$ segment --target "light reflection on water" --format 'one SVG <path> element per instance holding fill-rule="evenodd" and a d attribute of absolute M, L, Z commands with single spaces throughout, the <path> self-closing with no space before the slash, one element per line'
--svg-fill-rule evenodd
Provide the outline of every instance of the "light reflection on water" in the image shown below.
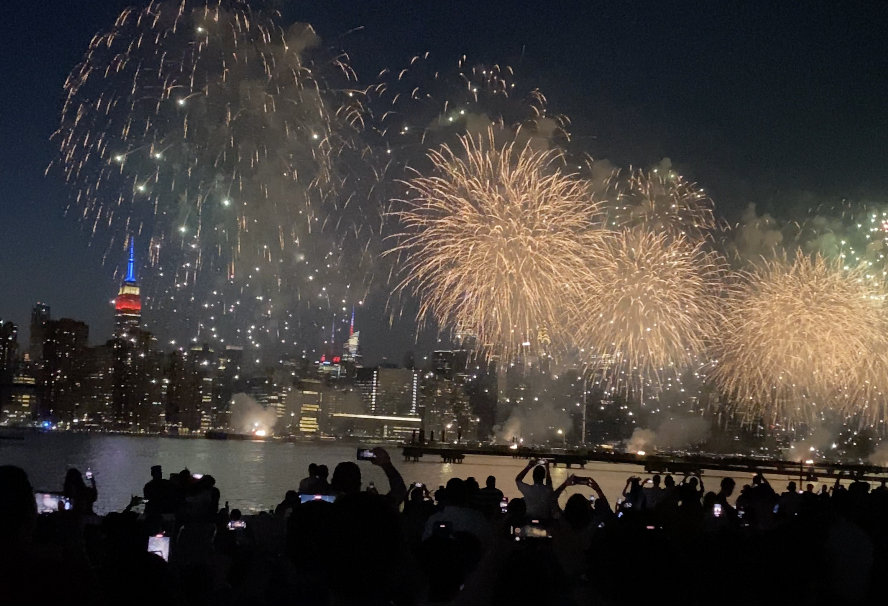
<path fill-rule="evenodd" d="M 35 489 L 60 490 L 67 468 L 92 469 L 98 485 L 99 499 L 95 508 L 99 513 L 124 509 L 133 494 L 141 494 L 143 485 L 150 479 L 150 466 L 160 464 L 166 476 L 187 467 L 190 472 L 214 475 L 223 500 L 246 511 L 272 508 L 283 499 L 286 490 L 295 489 L 311 463 L 326 464 L 332 472 L 338 462 L 355 460 L 357 444 L 227 441 L 72 434 L 32 434 L 24 441 L 0 440 L 0 464 L 17 465 L 26 470 Z M 482 486 L 488 475 L 497 476 L 497 485 L 509 498 L 520 497 L 513 479 L 527 461 L 501 457 L 468 456 L 462 464 L 443 464 L 438 457 L 427 456 L 418 463 L 403 462 L 399 447 L 391 446 L 388 450 L 407 483 L 422 482 L 434 490 L 455 475 L 463 478 L 474 476 Z M 556 487 L 569 473 L 595 477 L 613 505 L 630 475 L 644 475 L 642 466 L 601 464 L 588 464 L 585 470 L 558 468 L 552 470 Z M 387 490 L 387 481 L 379 468 L 360 461 L 365 486 L 372 481 L 382 491 Z M 722 476 L 706 474 L 704 478 L 706 490 L 717 491 Z M 779 493 L 790 477 L 770 478 Z M 737 493 L 742 485 L 749 482 L 750 474 L 732 474 L 738 480 Z M 568 489 L 561 503 L 572 493 L 581 490 Z"/>

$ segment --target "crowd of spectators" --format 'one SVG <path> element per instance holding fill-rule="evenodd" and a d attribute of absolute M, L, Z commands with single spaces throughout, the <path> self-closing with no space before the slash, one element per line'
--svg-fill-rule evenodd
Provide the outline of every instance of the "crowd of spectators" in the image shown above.
<path fill-rule="evenodd" d="M 723 478 L 716 492 L 707 492 L 701 476 L 629 478 L 620 499 L 611 504 L 594 478 L 571 475 L 558 487 L 553 486 L 548 461 L 530 461 L 514 480 L 522 498 L 507 500 L 491 475 L 482 488 L 476 478 L 453 478 L 433 491 L 421 483 L 406 485 L 384 449 L 375 448 L 372 460 L 388 477 L 388 493 L 364 484 L 360 465 L 350 461 L 337 464 L 331 478 L 327 466 L 314 464 L 274 510 L 246 515 L 224 503 L 212 477 L 192 475 L 187 469 L 166 478 L 158 465 L 151 469 L 151 479 L 123 511 L 97 516 L 92 509 L 99 492 L 94 478 L 71 469 L 65 478 L 61 511 L 38 514 L 34 491 L 23 469 L 0 465 L 0 603 L 181 606 L 306 604 L 312 606 L 441 605 L 566 606 L 648 600 L 693 604 L 715 603 L 852 604 L 878 601 L 880 572 L 888 569 L 888 490 L 884 481 L 875 489 L 860 478 L 817 491 L 811 483 L 801 492 L 792 481 L 781 494 L 760 474 L 738 491 L 734 479 Z"/>

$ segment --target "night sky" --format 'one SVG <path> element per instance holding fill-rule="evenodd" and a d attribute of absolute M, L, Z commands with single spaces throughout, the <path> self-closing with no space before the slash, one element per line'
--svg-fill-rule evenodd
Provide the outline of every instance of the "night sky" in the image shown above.
<path fill-rule="evenodd" d="M 362 80 L 371 81 L 383 66 L 400 66 L 413 55 L 429 51 L 443 64 L 453 64 L 464 53 L 470 63 L 496 63 L 515 66 L 519 80 L 539 87 L 547 95 L 551 111 L 570 116 L 574 145 L 619 166 L 649 166 L 668 156 L 681 173 L 708 189 L 724 219 L 736 220 L 749 202 L 787 219 L 814 203 L 858 196 L 880 201 L 888 189 L 888 46 L 888 6 L 882 3 L 828 2 L 781 3 L 747 2 L 462 2 L 325 0 L 321 2 L 277 2 L 287 20 L 312 22 L 326 44 L 344 48 Z M 100 342 L 111 333 L 118 258 L 103 264 L 104 248 L 92 245 L 76 220 L 63 214 L 69 197 L 58 174 L 43 176 L 56 151 L 49 139 L 58 122 L 64 78 L 80 59 L 94 33 L 108 28 L 122 9 L 134 3 L 116 0 L 48 0 L 5 3 L 0 40 L 0 277 L 0 317 L 20 324 L 20 341 L 26 341 L 30 309 L 37 300 L 52 306 L 53 316 L 79 318 L 91 325 L 92 342 Z M 385 355 L 398 362 L 406 349 L 426 350 L 434 340 L 425 338 L 415 345 L 415 326 L 406 318 L 389 329 L 381 294 L 357 317 L 367 360 L 376 362 Z"/>

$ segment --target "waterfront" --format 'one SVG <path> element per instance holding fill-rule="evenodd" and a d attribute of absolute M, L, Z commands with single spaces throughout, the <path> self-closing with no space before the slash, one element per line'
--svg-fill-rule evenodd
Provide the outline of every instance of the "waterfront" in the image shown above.
<path fill-rule="evenodd" d="M 96 509 L 100 513 L 123 509 L 133 494 L 140 494 L 152 465 L 161 464 L 166 475 L 186 467 L 194 473 L 210 474 L 215 477 L 223 499 L 235 507 L 248 511 L 273 508 L 288 489 L 295 489 L 311 462 L 327 465 L 332 472 L 338 462 L 355 460 L 356 443 L 285 443 L 273 441 L 225 441 L 105 435 L 48 433 L 28 435 L 24 441 L 0 440 L 0 463 L 20 466 L 27 471 L 34 487 L 43 490 L 59 490 L 67 468 L 92 469 L 100 491 Z M 501 457 L 467 456 L 463 464 L 445 464 L 434 458 L 415 463 L 402 461 L 400 447 L 392 445 L 387 448 L 406 482 L 422 482 L 433 490 L 452 477 L 475 477 L 482 485 L 488 475 L 496 476 L 501 490 L 510 498 L 519 497 L 513 478 L 527 462 L 520 460 Z M 628 476 L 644 474 L 641 466 L 621 464 L 591 463 L 584 469 L 553 468 L 553 478 L 556 486 L 570 473 L 595 477 L 613 505 L 620 494 Z M 365 486 L 373 482 L 382 490 L 387 490 L 387 481 L 377 467 L 361 462 Z M 705 474 L 704 479 L 707 490 L 717 490 L 720 474 Z M 780 492 L 790 478 L 784 476 L 768 478 Z M 739 485 L 749 482 L 749 475 L 729 474 L 736 478 Z"/>

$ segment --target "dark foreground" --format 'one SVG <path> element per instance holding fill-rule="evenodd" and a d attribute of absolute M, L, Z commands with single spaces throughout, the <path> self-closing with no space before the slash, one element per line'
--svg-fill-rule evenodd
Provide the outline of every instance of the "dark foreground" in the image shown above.
<path fill-rule="evenodd" d="M 612 604 L 652 601 L 688 604 L 839 604 L 878 603 L 888 568 L 888 489 L 859 481 L 815 494 L 812 486 L 800 494 L 794 485 L 776 491 L 760 475 L 741 488 L 728 478 L 718 487 L 704 487 L 697 477 L 654 477 L 656 484 L 630 479 L 619 503 L 610 503 L 593 478 L 570 476 L 563 486 L 553 487 L 546 468 L 531 463 L 515 478 L 498 478 L 501 484 L 516 482 L 524 498 L 510 501 L 505 511 L 494 478 L 453 479 L 432 494 L 424 486 L 406 485 L 385 451 L 377 448 L 374 463 L 386 473 L 388 488 L 363 484 L 360 469 L 370 463 L 341 462 L 330 477 L 325 467 L 316 468 L 272 511 L 243 519 L 237 510 L 229 511 L 212 477 L 195 478 L 186 469 L 167 480 L 158 468 L 144 489 L 147 505 L 134 498 L 128 510 L 99 517 L 91 512 L 97 496 L 96 485 L 72 469 L 64 483 L 69 510 L 37 515 L 32 487 L 22 469 L 0 466 L 0 604 L 142 605 L 401 605 L 448 604 L 521 606 Z M 573 494 L 561 508 L 557 498 L 567 486 L 583 486 L 588 494 Z M 154 551 L 162 551 L 168 536 L 168 563 Z"/>

